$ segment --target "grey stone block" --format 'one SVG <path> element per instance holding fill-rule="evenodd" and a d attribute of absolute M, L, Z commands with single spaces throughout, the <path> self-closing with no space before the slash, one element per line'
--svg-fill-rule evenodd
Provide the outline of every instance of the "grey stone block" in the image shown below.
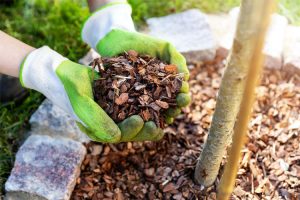
<path fill-rule="evenodd" d="M 62 110 L 58 107 L 52 104 L 51 100 L 46 99 L 39 107 L 35 113 L 31 116 L 30 121 L 31 126 L 33 134 L 38 134 L 49 135 L 55 137 L 64 137 L 72 139 L 77 141 L 84 142 L 90 141 L 84 132 L 83 134 L 77 126 L 74 120 Z"/>
<path fill-rule="evenodd" d="M 219 14 L 206 14 L 206 19 L 213 33 L 215 39 L 217 43 L 217 46 L 221 46 L 221 43 L 227 39 L 223 38 L 227 36 L 227 31 L 230 27 L 232 29 L 234 28 L 232 24 L 230 24 L 230 18 L 229 14 L 221 13 Z"/>
<path fill-rule="evenodd" d="M 149 34 L 155 37 L 168 41 L 174 45 L 178 51 L 182 53 L 186 58 L 188 62 L 193 62 L 213 60 L 215 56 L 216 50 L 216 42 L 214 39 L 213 34 L 208 23 L 204 14 L 196 9 L 192 9 L 187 11 L 162 17 L 152 18 L 148 19 L 147 22 L 149 30 Z"/>
<path fill-rule="evenodd" d="M 268 68 L 281 69 L 283 64 L 282 53 L 283 55 L 283 44 L 286 30 L 288 22 L 285 17 L 277 14 L 273 14 L 272 16 L 270 25 L 267 32 L 263 51 L 266 56 L 264 66 Z M 225 32 L 224 30 L 224 36 L 219 37 L 219 46 L 227 50 L 231 49 L 233 43 L 233 39 L 235 34 L 237 22 L 238 21 L 239 9 L 238 7 L 232 9 L 229 13 L 229 21 L 226 25 L 227 27 Z M 214 30 L 219 28 L 211 28 Z M 221 20 L 220 23 L 224 23 Z M 217 25 L 217 23 L 214 24 Z"/>
<path fill-rule="evenodd" d="M 5 185 L 6 195 L 5 200 L 68 200 L 70 197 L 76 183 L 76 180 L 80 173 L 80 166 L 86 153 L 86 149 L 81 143 L 65 138 L 53 138 L 49 136 L 37 135 L 31 135 L 20 148 L 16 156 L 14 167 L 9 178 Z"/>
<path fill-rule="evenodd" d="M 283 47 L 285 34 L 288 23 L 288 20 L 284 16 L 277 14 L 273 14 L 272 16 L 270 25 L 266 36 L 264 50 L 263 50 L 266 56 L 264 65 L 268 68 L 275 69 L 281 69 L 283 65 L 283 56 L 282 58 L 283 52 Z"/>
<path fill-rule="evenodd" d="M 292 26 L 288 26 L 286 33 L 286 35 L 284 45 L 284 54 L 283 52 L 284 60 L 284 65 L 283 69 L 288 72 L 292 74 L 295 73 L 300 74 L 300 27 Z"/>

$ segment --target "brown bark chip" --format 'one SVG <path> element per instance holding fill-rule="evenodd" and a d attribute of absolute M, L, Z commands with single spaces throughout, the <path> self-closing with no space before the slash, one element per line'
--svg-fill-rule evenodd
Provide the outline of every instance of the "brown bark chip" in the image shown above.
<path fill-rule="evenodd" d="M 151 120 L 155 122 L 157 126 L 163 128 L 164 126 L 163 114 L 166 109 L 176 106 L 176 95 L 178 94 L 182 84 L 183 74 L 178 74 L 176 65 L 168 65 L 157 59 L 146 55 L 138 55 L 138 53 L 132 50 L 130 50 L 117 57 L 109 58 L 96 58 L 91 64 L 93 68 L 98 67 L 100 78 L 94 82 L 93 91 L 95 100 L 112 118 L 115 122 L 119 122 L 132 115 L 139 114 L 145 122 Z"/>

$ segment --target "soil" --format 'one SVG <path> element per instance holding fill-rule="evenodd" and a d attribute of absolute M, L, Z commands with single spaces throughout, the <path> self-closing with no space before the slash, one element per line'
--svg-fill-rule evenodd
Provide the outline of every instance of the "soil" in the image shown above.
<path fill-rule="evenodd" d="M 171 107 L 176 107 L 176 96 L 179 92 L 182 84 L 183 74 L 178 74 L 176 66 L 167 64 L 155 58 L 145 55 L 138 55 L 138 53 L 132 50 L 130 50 L 117 57 L 109 58 L 98 58 L 93 61 L 91 65 L 99 71 L 100 77 L 94 82 L 93 89 L 95 100 L 109 115 L 115 122 L 120 122 L 130 116 L 138 114 L 146 121 L 152 120 L 156 123 L 157 127 L 164 128 L 165 124 L 164 119 L 164 111 Z"/>
<path fill-rule="evenodd" d="M 216 96 L 224 68 L 223 61 L 217 59 L 212 63 L 190 65 L 191 77 L 189 82 L 192 99 L 191 105 L 185 109 L 183 114 L 178 117 L 173 124 L 165 129 L 166 134 L 161 141 L 155 142 L 110 144 L 101 144 L 92 142 L 86 145 L 88 153 L 81 167 L 81 173 L 71 199 L 77 200 L 86 199 L 115 199 L 119 200 L 128 199 L 173 199 L 177 200 L 186 199 L 216 199 L 216 189 L 223 170 L 224 160 L 221 167 L 219 177 L 211 187 L 207 188 L 200 187 L 193 182 L 193 173 L 197 159 L 201 151 L 208 132 L 214 110 Z M 286 75 L 279 71 L 265 70 L 261 84 L 257 89 L 257 99 L 250 124 L 247 144 L 242 152 L 242 157 L 234 191 L 230 199 L 288 199 L 295 200 L 300 198 L 300 118 L 299 114 L 300 96 L 300 77 L 295 74 L 291 76 Z"/>

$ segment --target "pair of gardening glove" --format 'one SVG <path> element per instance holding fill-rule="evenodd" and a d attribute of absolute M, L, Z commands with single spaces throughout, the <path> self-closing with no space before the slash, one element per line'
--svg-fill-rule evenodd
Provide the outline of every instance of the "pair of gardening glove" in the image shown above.
<path fill-rule="evenodd" d="M 134 115 L 117 124 L 113 121 L 97 103 L 93 100 L 92 83 L 92 69 L 88 67 L 75 63 L 69 60 L 46 46 L 32 51 L 23 61 L 20 72 L 20 79 L 23 86 L 29 88 L 36 90 L 42 93 L 53 102 L 69 114 L 73 119 L 77 121 L 80 129 L 88 135 L 91 139 L 99 142 L 112 143 L 131 141 L 154 141 L 163 138 L 163 131 L 152 121 L 144 122 L 142 118 L 138 115 Z M 113 1 L 103 6 L 90 16 L 83 26 L 82 35 L 83 40 L 98 52 L 102 57 L 112 57 L 129 50 L 134 50 L 142 54 L 147 54 L 161 59 L 169 63 L 177 65 L 179 73 L 184 73 L 184 79 L 188 80 L 189 74 L 184 57 L 168 42 L 144 35 L 136 32 L 134 26 L 131 16 L 131 6 L 125 1 Z M 186 106 L 190 101 L 190 97 L 188 93 L 188 84 L 184 81 L 181 90 L 177 97 L 177 102 L 178 108 L 169 109 L 166 113 L 166 121 L 171 123 L 174 117 L 180 113 L 182 107 Z"/>

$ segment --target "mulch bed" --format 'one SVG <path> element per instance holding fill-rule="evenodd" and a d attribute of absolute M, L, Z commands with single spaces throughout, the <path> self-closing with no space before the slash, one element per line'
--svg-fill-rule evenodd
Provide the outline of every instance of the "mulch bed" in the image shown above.
<path fill-rule="evenodd" d="M 183 114 L 176 119 L 173 125 L 165 129 L 166 135 L 161 141 L 155 142 L 123 143 L 115 145 L 108 144 L 104 145 L 92 142 L 87 145 L 88 153 L 81 167 L 81 173 L 71 199 L 77 200 L 82 199 L 115 199 L 119 200 L 128 199 L 216 199 L 216 189 L 220 176 L 216 181 L 214 185 L 208 188 L 203 188 L 193 183 L 193 173 L 197 159 L 202 149 L 204 141 L 207 135 L 215 105 L 215 98 L 219 87 L 224 66 L 221 62 L 190 65 L 191 70 L 190 87 L 192 98 L 192 104 L 184 110 Z M 249 126 L 248 142 L 242 153 L 241 167 L 236 180 L 236 185 L 231 199 L 300 199 L 300 194 L 300 118 L 299 114 L 300 96 L 300 77 L 296 75 L 288 76 L 279 71 L 273 71 L 265 70 L 262 83 L 257 89 L 257 100 L 251 122 Z M 220 174 L 222 173 L 223 167 L 221 167 Z"/>

